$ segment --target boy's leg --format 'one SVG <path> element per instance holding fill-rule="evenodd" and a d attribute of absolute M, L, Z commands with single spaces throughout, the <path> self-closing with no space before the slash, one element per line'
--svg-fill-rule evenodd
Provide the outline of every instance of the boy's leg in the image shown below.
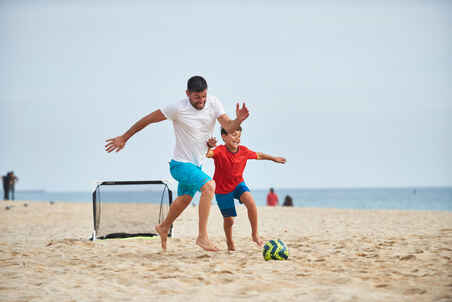
<path fill-rule="evenodd" d="M 228 248 L 229 252 L 235 250 L 235 246 L 232 237 L 232 228 L 234 221 L 234 217 L 237 216 L 235 208 L 234 199 L 234 192 L 223 194 L 215 194 L 216 198 L 217 204 L 224 219 L 224 230 Z"/>
<path fill-rule="evenodd" d="M 253 198 L 250 192 L 249 193 L 248 191 L 243 193 L 240 197 L 240 201 L 247 207 L 248 217 L 251 225 L 252 231 L 252 238 L 255 243 L 259 246 L 263 246 L 263 242 L 262 240 L 259 236 L 258 229 L 258 217 L 257 208 Z"/>
<path fill-rule="evenodd" d="M 201 195 L 199 203 L 199 230 L 198 237 L 196 243 L 205 250 L 210 251 L 218 251 L 219 249 L 208 239 L 207 228 L 208 217 L 210 213 L 211 202 L 213 198 L 215 191 L 215 182 L 212 180 L 210 180 L 201 187 L 200 192 L 201 190 Z"/>
<path fill-rule="evenodd" d="M 232 217 L 224 217 L 224 230 L 227 242 L 228 250 L 231 251 L 235 251 L 235 247 L 234 243 L 232 239 L 232 227 L 234 222 L 234 218 Z"/>
<path fill-rule="evenodd" d="M 193 197 L 185 194 L 177 197 L 176 199 L 171 205 L 167 216 L 163 222 L 155 227 L 156 231 L 160 234 L 162 249 L 166 251 L 166 245 L 168 233 L 172 224 L 176 219 L 185 209 L 190 203 Z"/>

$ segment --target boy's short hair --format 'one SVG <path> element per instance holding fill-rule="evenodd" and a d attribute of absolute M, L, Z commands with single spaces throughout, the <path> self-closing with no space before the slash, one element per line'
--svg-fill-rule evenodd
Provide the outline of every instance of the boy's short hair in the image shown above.
<path fill-rule="evenodd" d="M 223 128 L 221 128 L 221 135 L 226 135 L 229 133 Z M 237 130 L 241 132 L 242 131 L 242 127 L 240 126 L 235 130 Z"/>
<path fill-rule="evenodd" d="M 201 92 L 207 89 L 208 87 L 207 82 L 203 77 L 199 76 L 194 76 L 190 78 L 187 83 L 187 90 L 189 90 L 191 92 Z"/>

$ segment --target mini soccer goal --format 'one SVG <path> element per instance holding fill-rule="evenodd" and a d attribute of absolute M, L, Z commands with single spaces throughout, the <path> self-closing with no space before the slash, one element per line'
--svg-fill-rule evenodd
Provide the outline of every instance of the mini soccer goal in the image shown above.
<path fill-rule="evenodd" d="M 97 182 L 95 188 L 92 193 L 93 209 L 93 219 L 94 229 L 92 235 L 91 240 L 102 239 L 140 237 L 150 237 L 158 235 L 155 230 L 155 225 L 160 224 L 167 216 L 173 197 L 172 184 L 164 180 L 156 180 L 154 181 L 109 181 Z M 173 236 L 173 227 L 171 226 L 168 236 Z"/>

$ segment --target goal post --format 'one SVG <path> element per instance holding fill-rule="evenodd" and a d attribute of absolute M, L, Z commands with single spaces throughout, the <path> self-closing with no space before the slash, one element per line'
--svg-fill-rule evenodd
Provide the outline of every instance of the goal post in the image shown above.
<path fill-rule="evenodd" d="M 91 240 L 115 238 L 142 237 L 150 237 L 158 235 L 154 229 L 155 225 L 159 224 L 166 218 L 173 199 L 174 184 L 168 180 L 145 180 L 143 181 L 106 181 L 96 182 L 94 189 L 92 191 L 93 213 L 93 229 Z M 167 236 L 173 237 L 173 226 L 172 225 Z"/>

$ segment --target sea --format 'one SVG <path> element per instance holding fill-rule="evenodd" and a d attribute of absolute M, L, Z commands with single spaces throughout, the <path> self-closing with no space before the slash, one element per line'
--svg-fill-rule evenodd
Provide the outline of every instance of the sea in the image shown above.
<path fill-rule="evenodd" d="M 291 196 L 295 207 L 310 208 L 366 209 L 411 210 L 419 210 L 452 211 L 452 187 L 407 187 L 403 188 L 337 188 L 311 189 L 307 188 L 289 189 L 275 188 L 275 191 L 279 198 L 281 205 L 287 195 Z M 78 202 L 93 202 L 92 192 L 66 192 L 44 191 L 16 191 L 15 196 L 15 200 L 28 201 Z M 109 190 L 108 200 L 119 202 L 160 202 L 162 194 L 161 192 L 151 192 L 136 190 L 115 192 L 114 190 Z M 258 206 L 265 206 L 268 189 L 263 190 L 252 190 L 251 192 Z M 199 192 L 193 199 L 194 204 L 199 203 Z M 102 196 L 108 196 L 104 192 Z"/>

